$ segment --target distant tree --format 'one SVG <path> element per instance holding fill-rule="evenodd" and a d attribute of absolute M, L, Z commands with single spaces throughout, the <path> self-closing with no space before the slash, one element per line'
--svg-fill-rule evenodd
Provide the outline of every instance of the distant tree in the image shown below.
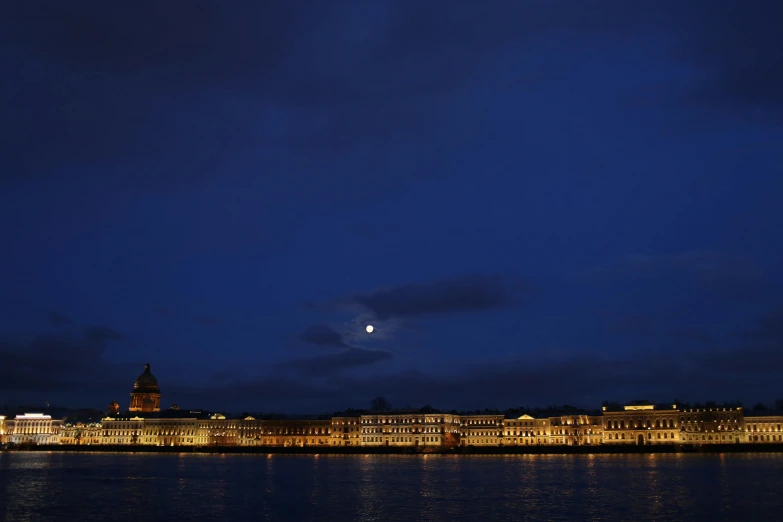
<path fill-rule="evenodd" d="M 763 403 L 759 402 L 754 406 L 752 410 L 755 411 L 765 411 L 768 409 L 767 408 Z"/>
<path fill-rule="evenodd" d="M 428 414 L 432 413 L 436 413 L 439 411 L 436 409 L 429 404 L 425 404 L 419 411 L 421 413 Z"/>
<path fill-rule="evenodd" d="M 782 411 L 783 411 L 783 399 L 780 399 L 775 401 L 776 409 Z"/>
<path fill-rule="evenodd" d="M 391 410 L 391 405 L 387 399 L 382 396 L 378 396 L 371 401 L 371 411 L 387 411 Z"/>

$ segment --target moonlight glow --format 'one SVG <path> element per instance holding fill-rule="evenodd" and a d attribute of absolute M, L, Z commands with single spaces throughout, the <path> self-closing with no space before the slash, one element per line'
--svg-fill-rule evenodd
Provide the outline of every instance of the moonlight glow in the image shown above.
<path fill-rule="evenodd" d="M 374 329 L 375 328 L 371 325 L 367 325 L 366 328 L 366 332 L 368 333 L 372 333 Z"/>

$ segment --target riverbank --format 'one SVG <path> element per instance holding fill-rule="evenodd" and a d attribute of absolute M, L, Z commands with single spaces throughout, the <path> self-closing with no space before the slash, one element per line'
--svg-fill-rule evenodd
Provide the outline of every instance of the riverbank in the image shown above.
<path fill-rule="evenodd" d="M 8 447 L 4 450 L 8 452 L 29 451 L 142 453 L 237 454 L 342 455 L 425 455 L 429 454 L 452 455 L 524 455 L 601 454 L 647 454 L 670 453 L 734 453 L 783 452 L 783 444 L 713 444 L 709 445 L 676 445 L 622 446 L 618 445 L 582 446 L 533 446 L 430 448 L 392 447 L 320 447 L 316 446 L 300 447 L 256 447 L 222 446 L 198 447 L 188 446 L 92 445 L 41 445 Z"/>

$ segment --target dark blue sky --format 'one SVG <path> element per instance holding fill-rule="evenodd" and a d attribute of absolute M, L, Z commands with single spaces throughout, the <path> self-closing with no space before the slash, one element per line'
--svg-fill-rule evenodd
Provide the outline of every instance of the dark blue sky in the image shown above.
<path fill-rule="evenodd" d="M 241 410 L 308 412 L 367 406 L 374 395 L 385 395 L 394 406 L 501 407 L 563 403 L 596 407 L 603 400 L 773 400 L 783 397 L 783 308 L 781 302 L 783 163 L 783 10 L 777 1 L 550 1 L 140 2 L 131 7 L 113 3 L 16 0 L 5 7 L 0 26 L 0 153 L 0 401 L 11 404 L 41 402 L 101 407 L 116 398 L 125 407 L 133 380 L 149 360 L 164 392 L 163 404 Z"/>

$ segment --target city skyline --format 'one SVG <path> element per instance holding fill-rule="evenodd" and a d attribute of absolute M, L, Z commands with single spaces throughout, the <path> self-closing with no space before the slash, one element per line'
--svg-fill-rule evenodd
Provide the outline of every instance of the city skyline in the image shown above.
<path fill-rule="evenodd" d="M 711 400 L 693 402 L 676 398 L 661 400 L 636 399 L 631 401 L 603 400 L 600 407 L 592 407 L 572 401 L 568 403 L 539 405 L 520 405 L 504 408 L 495 408 L 488 406 L 471 410 L 462 408 L 439 408 L 429 402 L 412 405 L 394 405 L 384 396 L 376 396 L 367 405 L 361 406 L 351 405 L 337 410 L 292 414 L 277 410 L 262 411 L 257 409 L 245 410 L 241 413 L 227 405 L 216 408 L 202 408 L 198 405 L 167 403 L 162 400 L 162 395 L 157 378 L 151 371 L 151 363 L 146 363 L 143 371 L 136 379 L 130 390 L 126 408 L 114 399 L 104 408 L 70 408 L 65 405 L 47 403 L 41 407 L 27 405 L 11 407 L 4 405 L 3 412 L 40 410 L 45 412 L 56 411 L 67 411 L 79 413 L 93 413 L 100 412 L 109 416 L 126 415 L 136 416 L 165 415 L 187 416 L 188 413 L 201 415 L 222 414 L 243 417 L 249 415 L 277 418 L 353 414 L 415 412 L 424 413 L 474 414 L 488 413 L 516 416 L 523 414 L 549 414 L 556 412 L 567 414 L 596 412 L 610 408 L 617 408 L 630 405 L 652 405 L 657 407 L 673 404 L 677 407 L 697 408 L 706 407 L 739 407 L 756 413 L 775 412 L 783 412 L 783 399 L 755 401 L 750 405 L 746 405 L 739 401 L 720 401 Z"/>
<path fill-rule="evenodd" d="M 161 379 L 163 403 L 305 414 L 363 405 L 381 395 L 395 405 L 431 403 L 447 409 L 635 400 L 777 401 L 783 376 L 783 246 L 778 239 L 783 223 L 783 83 L 779 2 L 660 1 L 655 3 L 499 0 L 483 10 L 474 2 L 327 2 L 301 9 L 275 2 L 223 3 L 195 1 L 187 11 L 168 1 L 149 12 L 112 3 L 43 1 L 11 3 L 0 19 L 0 60 L 3 125 L 0 178 L 0 404 L 55 403 L 99 408 L 128 394 L 125 383 L 149 360 Z"/>

